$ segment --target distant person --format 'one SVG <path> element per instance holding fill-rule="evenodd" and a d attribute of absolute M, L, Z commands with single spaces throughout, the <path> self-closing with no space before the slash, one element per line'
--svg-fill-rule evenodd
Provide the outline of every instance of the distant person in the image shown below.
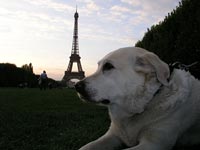
<path fill-rule="evenodd" d="M 44 72 L 40 75 L 39 80 L 39 86 L 41 90 L 46 90 L 47 85 L 47 81 L 48 77 L 47 76 L 46 71 L 42 71 Z"/>

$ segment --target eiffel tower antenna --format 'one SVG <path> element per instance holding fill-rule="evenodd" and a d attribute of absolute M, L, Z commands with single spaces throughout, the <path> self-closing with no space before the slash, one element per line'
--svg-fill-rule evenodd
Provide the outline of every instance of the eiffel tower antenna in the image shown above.
<path fill-rule="evenodd" d="M 62 80 L 63 81 L 66 83 L 70 80 L 73 79 L 79 79 L 79 80 L 84 78 L 85 77 L 85 73 L 82 68 L 80 59 L 82 58 L 79 56 L 79 52 L 78 35 L 78 19 L 79 15 L 77 11 L 77 4 L 76 6 L 76 11 L 74 15 L 74 29 L 73 36 L 72 49 L 70 59 L 67 70 L 66 69 L 65 74 Z M 72 72 L 73 64 L 76 63 L 77 65 L 78 70 L 77 72 L 73 71 Z"/>

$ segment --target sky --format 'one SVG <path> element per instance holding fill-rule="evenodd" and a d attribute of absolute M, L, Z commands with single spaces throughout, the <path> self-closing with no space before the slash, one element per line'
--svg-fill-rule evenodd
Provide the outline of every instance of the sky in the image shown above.
<path fill-rule="evenodd" d="M 97 63 L 103 56 L 112 51 L 122 47 L 134 46 L 137 41 L 142 39 L 147 29 L 163 20 L 166 15 L 178 6 L 179 0 L 0 0 L 0 63 L 9 63 L 16 64 L 18 68 L 25 64 L 32 63 L 35 74 L 39 74 L 45 69 L 49 77 L 58 80 L 62 79 L 66 70 L 67 70 L 72 47 L 74 22 L 74 14 L 76 10 L 76 4 L 79 15 L 78 22 L 79 53 L 81 57 L 81 61 L 82 67 L 85 72 L 86 76 L 92 74 L 97 69 Z M 77 71 L 77 67 L 73 67 L 73 71 Z"/>

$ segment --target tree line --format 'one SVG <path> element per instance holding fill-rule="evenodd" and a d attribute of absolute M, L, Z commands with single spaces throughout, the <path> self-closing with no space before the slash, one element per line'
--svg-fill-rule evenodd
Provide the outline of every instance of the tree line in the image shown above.
<path fill-rule="evenodd" d="M 196 77 L 200 78 L 200 8 L 200 0 L 182 0 L 176 8 L 170 13 L 165 17 L 163 21 L 159 22 L 159 24 L 151 26 L 144 35 L 144 37 L 135 44 L 135 46 L 144 48 L 155 53 L 163 60 L 168 63 L 172 63 L 178 61 L 184 64 L 191 64 L 194 62 L 198 61 L 199 63 L 191 68 L 191 73 Z"/>
<path fill-rule="evenodd" d="M 15 65 L 16 64 L 4 63 L 0 63 L 0 87 L 11 87 L 24 86 L 33 87 L 37 86 L 38 82 L 38 79 L 39 75 L 35 75 L 33 72 L 33 68 L 31 62 L 28 66 L 27 64 L 24 65 L 20 68 Z"/>

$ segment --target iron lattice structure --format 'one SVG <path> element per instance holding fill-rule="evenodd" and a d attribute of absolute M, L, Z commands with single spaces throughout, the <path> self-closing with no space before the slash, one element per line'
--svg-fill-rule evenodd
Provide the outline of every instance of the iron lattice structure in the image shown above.
<path fill-rule="evenodd" d="M 85 77 L 85 73 L 82 68 L 80 59 L 82 58 L 79 56 L 79 52 L 78 35 L 78 19 L 79 15 L 77 11 L 77 9 L 74 15 L 75 20 L 74 21 L 74 29 L 73 36 L 72 49 L 70 59 L 68 66 L 67 71 L 65 71 L 65 76 L 64 74 L 63 80 L 66 84 L 69 80 L 74 79 L 83 79 Z M 73 65 L 75 63 L 77 63 L 77 67 L 78 71 L 76 72 L 72 71 Z"/>

